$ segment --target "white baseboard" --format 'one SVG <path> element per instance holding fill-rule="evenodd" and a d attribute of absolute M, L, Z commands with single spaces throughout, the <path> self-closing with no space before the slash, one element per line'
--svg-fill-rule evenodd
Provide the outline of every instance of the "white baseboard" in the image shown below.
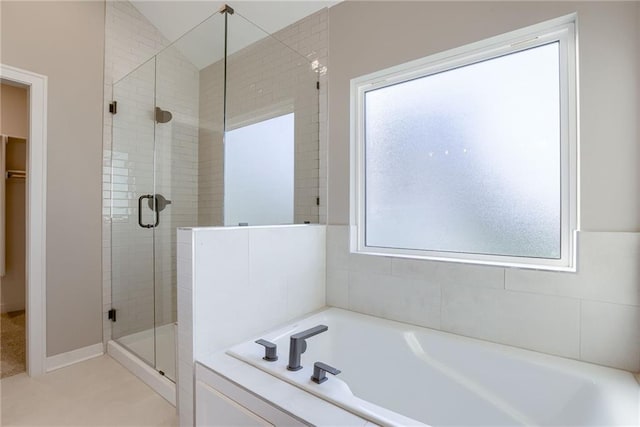
<path fill-rule="evenodd" d="M 176 385 L 171 381 L 149 366 L 136 356 L 114 341 L 109 341 L 107 345 L 107 353 L 150 387 L 166 400 L 174 406 L 176 406 Z"/>
<path fill-rule="evenodd" d="M 85 347 L 68 352 L 52 356 L 46 358 L 45 369 L 47 373 L 70 365 L 96 357 L 98 357 L 104 354 L 104 347 L 102 343 L 98 343 L 93 345 Z"/>

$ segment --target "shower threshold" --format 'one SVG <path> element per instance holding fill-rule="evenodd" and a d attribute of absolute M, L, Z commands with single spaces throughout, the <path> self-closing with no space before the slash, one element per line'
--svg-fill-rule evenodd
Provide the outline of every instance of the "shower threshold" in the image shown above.
<path fill-rule="evenodd" d="M 157 365 L 163 371 L 164 375 L 152 367 L 141 358 L 152 360 L 154 330 L 150 329 L 119 338 L 120 343 L 111 339 L 107 345 L 107 353 L 144 382 L 171 404 L 175 406 L 176 402 L 176 383 L 169 378 L 175 378 L 176 371 L 175 364 L 175 325 L 171 324 L 156 328 L 156 340 L 158 347 L 157 356 L 158 354 Z"/>

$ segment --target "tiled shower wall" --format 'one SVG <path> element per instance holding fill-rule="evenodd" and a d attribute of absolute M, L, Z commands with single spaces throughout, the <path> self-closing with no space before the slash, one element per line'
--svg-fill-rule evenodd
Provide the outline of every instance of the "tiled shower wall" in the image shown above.
<path fill-rule="evenodd" d="M 327 9 L 315 13 L 275 33 L 272 38 L 265 38 L 229 56 L 227 63 L 227 127 L 232 129 L 295 111 L 295 174 L 294 221 L 299 224 L 305 221 L 325 223 L 326 219 L 326 74 L 327 52 Z M 219 61 L 201 70 L 200 85 L 202 92 L 200 103 L 200 124 L 198 217 L 200 225 L 223 225 L 224 179 L 223 168 L 224 154 L 222 137 L 223 79 L 223 62 Z M 320 80 L 320 88 L 318 93 L 315 85 L 316 75 Z M 228 20 L 230 26 L 234 25 L 234 19 L 243 19 L 232 17 Z M 318 196 L 320 205 L 316 205 Z"/>
<path fill-rule="evenodd" d="M 120 116 L 112 116 L 108 111 L 108 104 L 112 98 L 112 83 L 118 81 L 170 44 L 153 25 L 127 1 L 106 2 L 105 91 L 103 201 L 103 285 L 104 342 L 108 341 L 113 335 L 121 336 L 153 327 L 154 321 L 158 325 L 174 322 L 176 318 L 176 290 L 175 245 L 171 243 L 175 240 L 175 227 L 192 224 L 196 223 L 197 195 L 198 70 L 176 50 L 168 49 L 159 56 L 155 64 L 149 64 L 136 71 L 136 78 L 128 78 L 119 83 L 119 102 Z M 155 273 L 153 264 L 154 244 L 153 231 L 138 227 L 134 209 L 138 195 L 153 193 L 153 141 L 153 133 L 153 107 L 155 94 L 159 106 L 173 114 L 173 119 L 168 123 L 158 125 L 155 130 L 156 158 L 156 190 L 173 202 L 161 215 L 161 220 L 155 234 Z M 112 147 L 112 126 L 114 117 L 122 132 Z M 105 313 L 112 307 L 118 309 L 118 322 L 111 324 Z M 139 116 L 127 114 L 127 97 L 135 103 Z M 113 224 L 111 224 L 112 208 L 111 157 L 113 151 L 114 165 L 113 200 Z M 156 77 L 158 90 L 154 93 L 154 81 Z M 156 282 L 156 295 L 154 295 L 154 273 Z M 156 311 L 154 317 L 154 298 Z"/>

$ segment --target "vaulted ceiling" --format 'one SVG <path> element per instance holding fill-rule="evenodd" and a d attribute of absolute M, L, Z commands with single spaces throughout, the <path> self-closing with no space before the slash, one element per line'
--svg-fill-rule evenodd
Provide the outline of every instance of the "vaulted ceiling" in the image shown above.
<path fill-rule="evenodd" d="M 227 3 L 237 12 L 229 18 L 228 35 L 228 54 L 233 53 L 325 7 L 330 7 L 341 0 L 319 1 L 315 0 L 295 1 L 290 0 L 276 1 L 238 1 L 234 2 L 178 0 L 162 1 L 131 0 L 132 4 L 171 42 L 176 41 L 176 47 L 197 67 L 201 69 L 221 59 L 224 54 L 224 30 L 223 17 L 219 15 L 205 21 L 209 17 L 215 14 Z"/>

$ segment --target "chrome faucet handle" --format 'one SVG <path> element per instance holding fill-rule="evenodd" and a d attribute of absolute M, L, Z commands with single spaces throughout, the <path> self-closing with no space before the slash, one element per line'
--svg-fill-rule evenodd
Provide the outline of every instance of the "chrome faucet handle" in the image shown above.
<path fill-rule="evenodd" d="M 329 373 L 333 375 L 337 375 L 341 373 L 341 371 L 331 366 L 319 361 L 314 363 L 314 369 L 313 374 L 310 379 L 315 383 L 320 384 L 328 380 L 325 373 Z"/>
<path fill-rule="evenodd" d="M 254 342 L 265 347 L 265 356 L 262 358 L 267 361 L 273 362 L 278 360 L 277 351 L 277 346 L 276 344 L 263 339 L 259 339 Z"/>

